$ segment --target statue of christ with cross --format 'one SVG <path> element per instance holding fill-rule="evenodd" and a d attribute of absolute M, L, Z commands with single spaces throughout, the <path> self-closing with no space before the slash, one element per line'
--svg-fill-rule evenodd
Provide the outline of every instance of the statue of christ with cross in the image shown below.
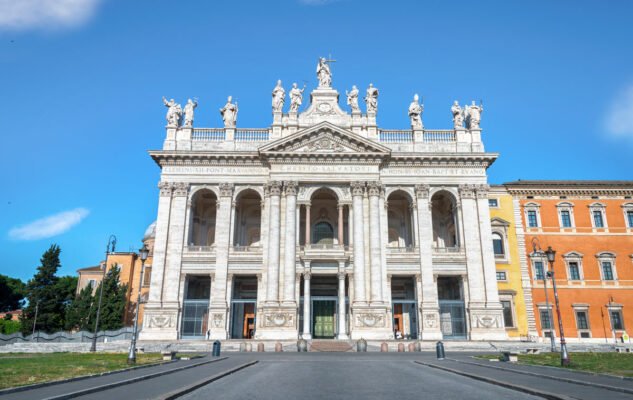
<path fill-rule="evenodd" d="M 331 87 L 331 79 L 332 75 L 331 70 L 331 62 L 336 62 L 336 60 L 328 59 L 327 60 L 323 57 L 319 57 L 319 61 L 316 72 L 319 80 L 319 87 Z M 330 63 L 329 67 L 327 63 Z"/>

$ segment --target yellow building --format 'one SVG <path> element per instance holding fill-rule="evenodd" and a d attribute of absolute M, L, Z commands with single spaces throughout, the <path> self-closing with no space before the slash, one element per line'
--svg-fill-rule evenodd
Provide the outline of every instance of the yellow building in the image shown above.
<path fill-rule="evenodd" d="M 515 206 L 512 197 L 503 186 L 491 186 L 489 194 L 489 201 L 493 242 L 496 264 L 496 275 L 500 299 L 504 309 L 504 317 L 507 334 L 512 339 L 523 340 L 536 339 L 538 335 L 536 329 L 531 294 L 531 283 L 525 253 L 518 250 L 525 248 L 521 217 L 514 212 L 520 208 Z"/>

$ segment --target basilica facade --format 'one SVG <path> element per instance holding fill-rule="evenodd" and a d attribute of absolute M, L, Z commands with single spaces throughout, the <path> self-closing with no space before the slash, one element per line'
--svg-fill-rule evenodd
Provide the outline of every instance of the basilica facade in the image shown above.
<path fill-rule="evenodd" d="M 164 102 L 168 108 L 166 136 L 163 149 L 149 152 L 162 171 L 161 175 L 150 290 L 143 318 L 142 340 L 227 339 L 283 340 L 321 338 L 384 340 L 398 338 L 428 340 L 448 339 L 497 340 L 507 339 L 496 277 L 486 171 L 499 154 L 485 152 L 479 125 L 482 107 L 452 105 L 452 129 L 428 130 L 422 124 L 422 107 L 416 95 L 408 110 L 411 122 L 411 130 L 382 129 L 377 125 L 378 89 L 370 85 L 365 98 L 366 112 L 360 111 L 357 87 L 345 92 L 347 103 L 342 109 L 338 91 L 332 88 L 332 72 L 324 59 L 317 66 L 318 85 L 303 104 L 303 90 L 294 85 L 288 94 L 289 106 L 281 81 L 273 90 L 271 126 L 263 129 L 237 128 L 238 105 L 230 98 L 221 110 L 224 128 L 194 128 L 193 112 L 198 103 L 189 102 L 182 110 L 173 100 Z"/>

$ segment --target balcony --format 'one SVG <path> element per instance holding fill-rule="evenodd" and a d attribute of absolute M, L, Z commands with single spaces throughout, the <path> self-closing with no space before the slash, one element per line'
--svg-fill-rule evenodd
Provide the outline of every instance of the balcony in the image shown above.
<path fill-rule="evenodd" d="M 351 247 L 348 245 L 329 243 L 327 244 L 312 244 L 301 246 L 298 249 L 301 256 L 308 259 L 340 259 L 348 255 L 351 251 Z"/>
<path fill-rule="evenodd" d="M 189 246 L 185 246 L 185 253 L 206 253 L 215 252 L 215 245 L 206 246 L 190 245 Z"/>
<path fill-rule="evenodd" d="M 433 247 L 432 250 L 433 258 L 434 262 L 440 262 L 438 263 L 446 262 L 466 263 L 465 249 L 461 247 Z"/>
<path fill-rule="evenodd" d="M 418 247 L 410 246 L 404 246 L 400 247 L 396 246 L 387 246 L 387 254 L 391 255 L 394 254 L 412 253 L 416 253 L 420 252 Z"/>

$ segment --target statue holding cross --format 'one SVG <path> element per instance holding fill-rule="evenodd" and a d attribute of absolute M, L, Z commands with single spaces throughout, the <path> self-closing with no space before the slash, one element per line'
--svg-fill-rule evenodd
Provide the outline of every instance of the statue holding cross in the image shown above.
<path fill-rule="evenodd" d="M 329 59 L 327 60 L 323 57 L 319 57 L 319 61 L 316 72 L 319 80 L 319 87 L 331 87 L 331 80 L 332 76 L 331 69 L 331 62 L 336 62 L 336 60 Z M 330 62 L 330 65 L 326 64 Z"/>

